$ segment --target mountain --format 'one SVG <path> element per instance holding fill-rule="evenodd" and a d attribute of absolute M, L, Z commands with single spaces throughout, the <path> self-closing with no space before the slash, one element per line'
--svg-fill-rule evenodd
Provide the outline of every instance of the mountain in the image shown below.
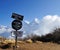
<path fill-rule="evenodd" d="M 24 34 L 30 34 L 34 33 L 34 31 L 38 29 L 40 24 L 40 22 L 38 18 L 35 18 L 32 22 L 26 21 L 28 22 L 24 21 L 23 26 L 23 31 L 25 31 Z"/>

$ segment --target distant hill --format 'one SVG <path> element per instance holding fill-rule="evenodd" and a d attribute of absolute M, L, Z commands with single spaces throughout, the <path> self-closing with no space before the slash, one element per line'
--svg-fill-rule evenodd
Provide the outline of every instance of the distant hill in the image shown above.
<path fill-rule="evenodd" d="M 1 33 L 0 36 L 8 38 L 11 34 L 12 33 L 5 32 L 3 33 Z"/>
<path fill-rule="evenodd" d="M 58 28 L 56 29 L 52 32 L 45 35 L 39 36 L 35 36 L 37 35 L 32 36 L 32 40 L 34 41 L 39 40 L 37 41 L 48 42 L 52 42 L 60 44 L 60 28 Z"/>

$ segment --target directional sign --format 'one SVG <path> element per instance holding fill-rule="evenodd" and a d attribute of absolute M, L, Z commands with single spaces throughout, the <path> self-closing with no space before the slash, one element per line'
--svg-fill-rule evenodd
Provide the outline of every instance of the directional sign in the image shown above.
<path fill-rule="evenodd" d="M 16 30 L 18 30 L 22 28 L 22 22 L 18 20 L 14 20 L 12 23 L 12 28 Z"/>
<path fill-rule="evenodd" d="M 17 32 L 17 37 L 22 37 L 23 33 L 23 31 L 12 31 L 12 36 L 15 36 Z"/>
<path fill-rule="evenodd" d="M 22 21 L 24 17 L 24 16 L 14 13 L 12 13 L 12 18 L 14 18 L 14 19 Z"/>

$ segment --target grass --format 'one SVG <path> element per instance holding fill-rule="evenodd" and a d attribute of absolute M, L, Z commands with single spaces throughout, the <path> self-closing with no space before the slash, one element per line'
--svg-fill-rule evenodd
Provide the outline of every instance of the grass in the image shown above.
<path fill-rule="evenodd" d="M 18 43 L 19 48 L 18 46 L 17 50 L 60 50 L 60 45 L 59 44 L 51 43 L 52 42 L 45 43 L 41 42 L 43 43 L 39 42 L 35 43 L 29 43 L 23 42 L 25 43 Z M 13 50 L 13 47 L 5 49 L 1 49 L 0 47 L 0 50 Z M 13 46 L 13 45 L 12 44 L 12 46 Z"/>

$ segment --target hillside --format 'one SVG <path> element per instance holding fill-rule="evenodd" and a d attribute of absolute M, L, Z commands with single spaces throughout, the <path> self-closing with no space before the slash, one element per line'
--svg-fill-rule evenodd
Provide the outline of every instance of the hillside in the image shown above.
<path fill-rule="evenodd" d="M 48 42 L 48 43 L 37 42 L 35 43 L 29 43 L 23 42 L 25 43 L 18 43 L 19 48 L 18 46 L 17 50 L 60 50 L 60 45 Z M 5 49 L 1 49 L 0 47 L 0 50 L 13 50 L 13 47 Z"/>

